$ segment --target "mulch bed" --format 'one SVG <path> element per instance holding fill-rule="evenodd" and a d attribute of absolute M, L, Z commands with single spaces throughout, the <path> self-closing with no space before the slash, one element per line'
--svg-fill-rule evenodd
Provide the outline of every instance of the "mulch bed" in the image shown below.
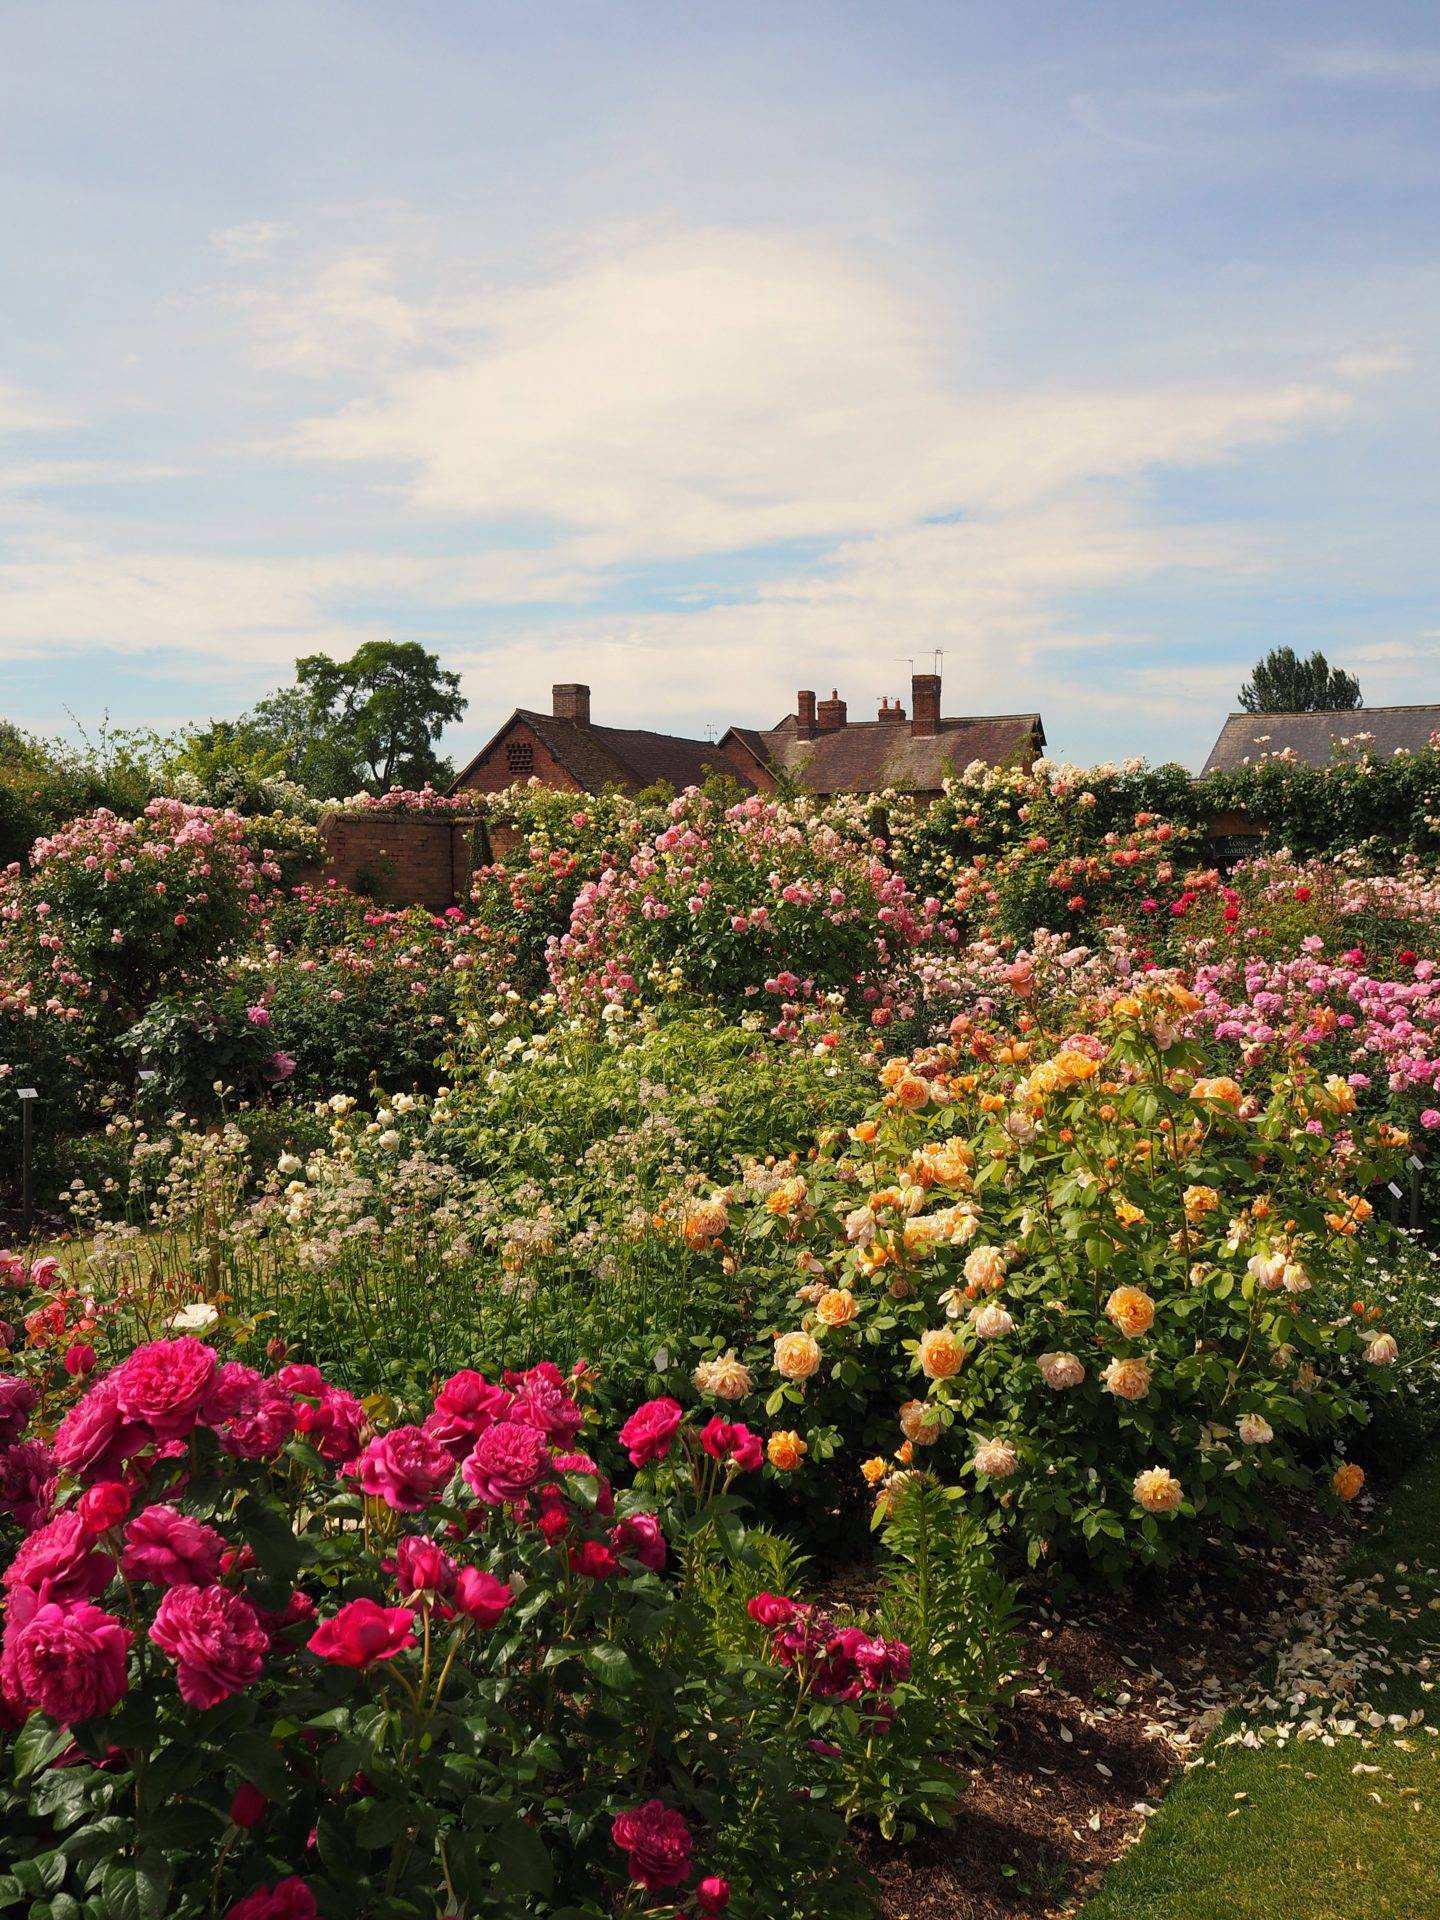
<path fill-rule="evenodd" d="M 885 1920 L 1040 1920 L 1074 1911 L 1108 1866 L 1134 1842 L 1172 1777 L 1194 1758 L 1207 1733 L 1285 1632 L 1323 1567 L 1335 1564 L 1350 1536 L 1332 1517 L 1301 1507 L 1290 1516 L 1285 1546 L 1247 1547 L 1239 1561 L 1218 1558 L 1170 1581 L 1153 1580 L 1063 1606 L 1034 1599 L 1023 1628 L 1018 1691 L 989 1752 L 955 1767 L 962 1787 L 952 1828 L 924 1831 L 906 1847 L 874 1840 L 861 1848 L 880 1887 Z"/>

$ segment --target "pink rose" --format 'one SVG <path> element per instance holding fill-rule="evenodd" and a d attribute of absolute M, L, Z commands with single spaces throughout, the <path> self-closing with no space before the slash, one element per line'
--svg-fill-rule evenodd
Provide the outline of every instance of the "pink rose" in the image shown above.
<path fill-rule="evenodd" d="M 488 1382 L 482 1373 L 467 1368 L 452 1376 L 435 1395 L 434 1410 L 424 1423 L 426 1432 L 458 1461 L 470 1451 L 479 1435 L 503 1416 L 513 1397 L 505 1388 Z"/>
<path fill-rule="evenodd" d="M 27 1379 L 17 1374 L 0 1374 L 0 1446 L 10 1445 L 21 1437 L 38 1400 L 37 1390 Z"/>
<path fill-rule="evenodd" d="M 360 1401 L 344 1390 L 331 1387 L 321 1381 L 314 1405 L 304 1398 L 296 1402 L 295 1429 L 309 1439 L 324 1459 L 334 1464 L 349 1462 L 359 1453 L 369 1417 Z M 308 1372 L 314 1370 L 286 1368 L 284 1372 Z"/>
<path fill-rule="evenodd" d="M 683 1409 L 673 1398 L 661 1397 L 644 1403 L 631 1414 L 619 1431 L 619 1443 L 627 1449 L 632 1465 L 638 1467 L 666 1456 L 670 1450 L 674 1436 L 683 1419 Z"/>
<path fill-rule="evenodd" d="M 692 1838 L 684 1817 L 655 1798 L 615 1817 L 611 1831 L 614 1844 L 627 1855 L 627 1866 L 631 1880 L 650 1890 L 670 1888 L 681 1884 L 691 1872 Z"/>
<path fill-rule="evenodd" d="M 115 1572 L 109 1556 L 96 1550 L 80 1514 L 72 1509 L 60 1514 L 22 1541 L 2 1579 L 7 1592 L 22 1587 L 34 1592 L 39 1601 L 63 1603 L 93 1599 L 103 1592 Z"/>
<path fill-rule="evenodd" d="M 317 1920 L 318 1910 L 313 1896 L 304 1882 L 293 1876 L 271 1886 L 263 1885 L 250 1895 L 231 1906 L 227 1911 L 226 1920 Z"/>
<path fill-rule="evenodd" d="M 620 1553 L 628 1555 L 650 1570 L 657 1572 L 663 1571 L 667 1561 L 667 1546 L 657 1518 L 653 1513 L 641 1512 L 622 1517 L 610 1533 L 610 1541 Z"/>
<path fill-rule="evenodd" d="M 52 1445 L 60 1467 L 79 1478 L 112 1478 L 124 1460 L 147 1441 L 146 1429 L 125 1419 L 119 1410 L 116 1377 L 112 1372 L 99 1381 L 65 1414 Z"/>
<path fill-rule="evenodd" d="M 552 1379 L 538 1368 L 532 1370 L 516 1395 L 507 1417 L 514 1422 L 534 1426 L 558 1446 L 569 1446 L 583 1424 L 583 1413 L 563 1384 Z"/>
<path fill-rule="evenodd" d="M 1420 1115 L 1420 1125 L 1427 1130 L 1434 1130 L 1440 1127 L 1440 1110 L 1430 1108 L 1422 1111 Z"/>
<path fill-rule="evenodd" d="M 365 1494 L 381 1499 L 396 1512 L 415 1513 L 436 1499 L 454 1472 L 454 1461 L 448 1452 L 419 1426 L 409 1425 L 372 1439 L 360 1455 L 342 1470 L 354 1479 Z"/>
<path fill-rule="evenodd" d="M 789 1623 L 798 1614 L 796 1603 L 785 1597 L 763 1592 L 748 1601 L 747 1610 L 750 1617 L 763 1627 L 773 1630 Z"/>
<path fill-rule="evenodd" d="M 143 1425 L 157 1441 L 185 1437 L 193 1426 L 218 1365 L 214 1350 L 190 1335 L 169 1340 L 157 1340 L 134 1350 L 112 1373 L 118 1411 L 126 1419 Z"/>
<path fill-rule="evenodd" d="M 218 1585 L 204 1587 L 181 1585 L 167 1588 L 150 1629 L 150 1640 L 176 1661 L 178 1690 L 189 1705 L 202 1709 L 211 1707 L 253 1683 L 260 1676 L 270 1641 L 253 1607 L 244 1597 Z"/>
<path fill-rule="evenodd" d="M 484 1570 L 465 1566 L 458 1572 L 453 1599 L 456 1609 L 481 1627 L 490 1628 L 495 1626 L 515 1596 L 510 1585 Z"/>
<path fill-rule="evenodd" d="M 534 1427 L 505 1423 L 494 1425 L 482 1434 L 462 1467 L 462 1477 L 479 1499 L 492 1506 L 520 1501 L 549 1470 L 549 1451 L 544 1434 Z"/>
<path fill-rule="evenodd" d="M 322 1659 L 348 1667 L 365 1668 L 381 1660 L 388 1660 L 415 1644 L 413 1611 L 404 1607 L 385 1608 L 369 1598 L 360 1598 L 342 1607 L 333 1618 L 321 1624 L 307 1642 L 310 1650 Z"/>
<path fill-rule="evenodd" d="M 422 1535 L 405 1535 L 396 1544 L 396 1580 L 401 1593 L 431 1592 L 446 1595 L 454 1589 L 457 1572 L 455 1564 L 434 1541 Z"/>
<path fill-rule="evenodd" d="M 29 1440 L 0 1451 L 0 1511 L 9 1512 L 21 1528 L 30 1531 L 42 1526 L 50 1517 L 57 1484 L 55 1461 L 50 1449 L 40 1440 Z"/>
<path fill-rule="evenodd" d="M 125 1526 L 121 1571 L 133 1583 L 149 1582 L 169 1587 L 181 1585 L 209 1586 L 217 1580 L 224 1543 L 217 1531 L 169 1505 L 155 1505 L 142 1511 Z"/>
<path fill-rule="evenodd" d="M 697 1910 L 709 1920 L 723 1912 L 729 1904 L 730 1890 L 728 1882 L 722 1876 L 708 1875 L 700 1881 L 696 1889 Z"/>
<path fill-rule="evenodd" d="M 24 1702 L 66 1725 L 108 1714 L 126 1691 L 126 1658 L 133 1636 L 114 1617 L 83 1600 L 66 1607 L 53 1602 L 40 1605 L 7 1639 L 7 1661 Z"/>

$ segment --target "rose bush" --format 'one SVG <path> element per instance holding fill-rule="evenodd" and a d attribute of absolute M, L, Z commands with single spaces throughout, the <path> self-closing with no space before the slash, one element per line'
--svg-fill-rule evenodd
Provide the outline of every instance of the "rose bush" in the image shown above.
<path fill-rule="evenodd" d="M 1282 1518 L 1285 1495 L 1324 1480 L 1367 1413 L 1356 1371 L 1383 1381 L 1396 1358 L 1365 1251 L 1381 1234 L 1370 1195 L 1398 1169 L 1410 1137 L 1390 1120 L 1363 1120 L 1351 1085 L 1294 1054 L 1241 1081 L 1225 1070 L 1234 1056 L 1183 1031 L 1203 1002 L 1172 975 L 1150 974 L 1071 1013 L 1077 1025 L 1056 1032 L 1025 1013 L 1012 1026 L 960 1015 L 950 1042 L 886 1066 L 882 1103 L 812 1159 L 766 1169 L 732 1248 L 742 1280 L 761 1289 L 777 1338 L 746 1356 L 751 1372 L 773 1382 L 766 1412 L 793 1420 L 815 1461 L 837 1456 L 879 1488 L 921 1456 L 973 1484 L 997 1531 L 1015 1537 L 1031 1561 L 1085 1561 L 1112 1575 Z"/>
<path fill-rule="evenodd" d="M 628 1900 L 697 1915 L 863 1911 L 865 1885 L 843 1843 L 845 1819 L 873 1813 L 889 1826 L 945 1808 L 954 1786 L 930 1766 L 909 1648 L 861 1619 L 834 1618 L 767 1585 L 787 1561 L 779 1543 L 746 1534 L 739 1488 L 759 1464 L 759 1444 L 742 1424 L 690 1418 L 673 1401 L 635 1408 L 617 1439 L 588 1431 L 587 1380 L 544 1364 L 494 1382 L 468 1370 L 443 1383 L 424 1418 L 387 1425 L 308 1363 L 259 1370 L 186 1333 L 147 1343 L 58 1403 L 20 1374 L 2 1376 L 0 1435 L 6 1465 L 27 1447 L 43 1455 L 44 1497 L 11 1520 L 19 1536 L 5 1563 L 0 1706 L 13 1738 L 13 1783 L 1 1790 L 0 1899 L 89 1914 L 416 1916 L 446 1912 L 609 1914 Z M 637 1466 L 633 1484 L 620 1487 L 594 1454 Z"/>

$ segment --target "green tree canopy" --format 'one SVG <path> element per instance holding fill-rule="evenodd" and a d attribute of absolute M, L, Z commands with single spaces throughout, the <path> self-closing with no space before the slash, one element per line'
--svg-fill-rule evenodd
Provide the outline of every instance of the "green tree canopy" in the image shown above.
<path fill-rule="evenodd" d="M 308 726 L 351 754 L 366 783 L 379 793 L 398 784 L 416 788 L 427 781 L 440 785 L 451 777 L 451 765 L 436 754 L 435 745 L 446 725 L 460 720 L 467 706 L 457 675 L 442 668 L 438 657 L 416 642 L 373 641 L 364 644 L 345 662 L 320 654 L 303 657 L 296 662 L 298 689 L 306 697 Z"/>
<path fill-rule="evenodd" d="M 1360 708 L 1363 704 L 1359 680 L 1340 669 L 1330 667 L 1323 652 L 1317 650 L 1307 659 L 1301 659 L 1290 646 L 1283 646 L 1271 650 L 1256 665 L 1249 680 L 1241 689 L 1238 696 L 1241 707 L 1250 713 L 1285 712 L 1347 711 Z"/>

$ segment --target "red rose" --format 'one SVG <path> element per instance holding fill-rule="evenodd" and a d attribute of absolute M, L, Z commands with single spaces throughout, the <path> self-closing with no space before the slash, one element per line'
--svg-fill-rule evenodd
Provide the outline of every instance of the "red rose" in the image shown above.
<path fill-rule="evenodd" d="M 697 1909 L 704 1916 L 715 1916 L 723 1912 L 728 1905 L 730 1897 L 729 1883 L 722 1877 L 717 1875 L 708 1875 L 700 1881 L 696 1890 Z"/>
<path fill-rule="evenodd" d="M 120 1482 L 108 1481 L 97 1483 L 86 1490 L 77 1504 L 77 1511 L 90 1534 L 100 1534 L 117 1525 L 129 1511 L 132 1500 L 130 1489 Z"/>
<path fill-rule="evenodd" d="M 795 1617 L 797 1610 L 796 1604 L 787 1598 L 763 1591 L 748 1602 L 747 1611 L 752 1619 L 767 1629 L 774 1629 L 786 1624 Z"/>
<path fill-rule="evenodd" d="M 407 1535 L 398 1540 L 396 1548 L 396 1572 L 397 1584 L 402 1594 L 425 1592 L 449 1594 L 454 1586 L 458 1569 L 436 1542 L 422 1535 Z"/>
<path fill-rule="evenodd" d="M 645 1402 L 635 1410 L 620 1429 L 618 1437 L 621 1445 L 627 1449 L 632 1465 L 638 1467 L 667 1456 L 683 1417 L 683 1409 L 673 1398 L 661 1397 Z"/>
<path fill-rule="evenodd" d="M 268 1809 L 269 1801 L 252 1782 L 243 1782 L 232 1797 L 229 1809 L 229 1816 L 233 1825 L 243 1830 L 248 1830 L 258 1825 Z"/>
<path fill-rule="evenodd" d="M 367 1597 L 347 1603 L 331 1620 L 322 1623 L 307 1644 L 318 1657 L 340 1665 L 363 1669 L 378 1661 L 392 1658 L 415 1643 L 413 1610 L 403 1607 L 385 1608 Z"/>
<path fill-rule="evenodd" d="M 63 1362 L 66 1372 L 73 1377 L 80 1377 L 88 1374 L 95 1368 L 97 1357 L 94 1347 L 88 1343 L 74 1342 L 67 1349 L 63 1358 Z"/>
<path fill-rule="evenodd" d="M 612 1547 L 602 1542 L 590 1540 L 569 1551 L 569 1563 L 572 1570 L 585 1577 L 597 1579 L 607 1578 L 620 1571 L 620 1563 Z"/>
<path fill-rule="evenodd" d="M 481 1569 L 466 1566 L 460 1570 L 456 1579 L 453 1602 L 456 1608 L 481 1627 L 490 1628 L 497 1623 L 514 1598 L 513 1590 L 508 1583 Z"/>
<path fill-rule="evenodd" d="M 629 1811 L 619 1814 L 612 1823 L 612 1838 L 616 1846 L 627 1855 L 627 1865 L 631 1880 L 650 1890 L 676 1887 L 689 1876 L 693 1843 L 687 1823 L 681 1815 L 654 1798 Z"/>

